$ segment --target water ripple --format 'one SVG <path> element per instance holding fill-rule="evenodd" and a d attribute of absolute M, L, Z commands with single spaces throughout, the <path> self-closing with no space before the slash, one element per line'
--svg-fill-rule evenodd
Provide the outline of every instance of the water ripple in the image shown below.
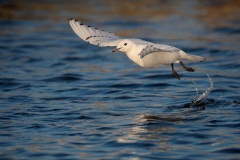
<path fill-rule="evenodd" d="M 154 1 L 150 3 L 144 0 L 123 2 L 119 1 L 84 1 L 84 3 L 57 3 L 53 2 L 41 3 L 34 1 L 29 2 L 23 1 L 1 1 L 0 42 L 0 159 L 239 159 L 240 155 L 239 135 L 240 122 L 239 49 L 239 15 L 239 1 L 180 1 L 176 3 L 169 1 Z M 206 57 L 207 61 L 200 63 L 183 60 L 186 65 L 194 68 L 196 72 L 186 72 L 177 63 L 175 68 L 181 76 L 181 80 L 177 80 L 172 74 L 170 65 L 157 68 L 142 68 L 131 62 L 124 53 L 111 53 L 111 47 L 100 47 L 91 45 L 81 40 L 74 33 L 66 20 L 74 16 L 83 22 L 117 34 L 122 37 L 133 37 L 140 38 L 154 42 L 172 45 L 182 49 L 188 53 Z M 200 95 L 209 87 L 209 81 L 205 73 L 210 75 L 214 84 L 214 88 L 208 97 L 193 105 L 197 87 Z"/>
<path fill-rule="evenodd" d="M 77 81 L 81 80 L 81 76 L 76 74 L 66 74 L 62 75 L 58 77 L 54 77 L 46 79 L 43 81 L 52 82 L 68 82 Z"/>

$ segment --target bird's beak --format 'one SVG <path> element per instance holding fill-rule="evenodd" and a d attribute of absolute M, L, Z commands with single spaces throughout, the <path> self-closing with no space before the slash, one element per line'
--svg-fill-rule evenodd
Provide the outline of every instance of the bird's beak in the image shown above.
<path fill-rule="evenodd" d="M 118 51 L 120 48 L 116 48 L 111 51 L 113 52 Z"/>

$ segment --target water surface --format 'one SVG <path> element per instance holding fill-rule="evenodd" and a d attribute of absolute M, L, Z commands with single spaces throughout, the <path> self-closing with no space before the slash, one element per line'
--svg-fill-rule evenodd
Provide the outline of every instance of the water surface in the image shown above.
<path fill-rule="evenodd" d="M 240 155 L 240 101 L 239 46 L 240 38 L 239 1 L 183 1 L 179 2 L 171 1 L 138 1 L 138 3 L 125 1 L 105 1 L 59 1 L 45 2 L 5 1 L 1 2 L 0 37 L 0 137 L 0 159 L 186 159 L 239 159 Z M 140 38 L 154 42 L 172 45 L 180 48 L 189 53 L 207 57 L 207 61 L 202 63 L 184 61 L 186 65 L 195 68 L 196 72 L 192 73 L 183 71 L 180 67 L 175 66 L 182 78 L 180 81 L 173 77 L 170 66 L 161 68 L 147 69 L 141 68 L 133 63 L 122 53 L 112 53 L 110 48 L 100 48 L 84 42 L 77 37 L 68 24 L 67 18 L 76 18 L 89 25 L 113 32 L 120 36 Z M 208 97 L 193 107 L 189 105 L 196 96 L 195 86 L 191 81 L 195 81 L 201 95 L 210 85 L 206 72 L 210 75 L 214 83 L 214 88 Z"/>

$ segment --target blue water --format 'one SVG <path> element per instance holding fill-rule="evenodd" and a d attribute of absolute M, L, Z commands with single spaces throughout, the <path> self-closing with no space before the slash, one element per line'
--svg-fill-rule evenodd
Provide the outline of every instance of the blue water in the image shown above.
<path fill-rule="evenodd" d="M 0 12 L 2 16 L 0 20 L 0 154 L 0 160 L 16 159 L 165 159 L 240 159 L 240 87 L 239 83 L 240 77 L 239 53 L 240 39 L 240 6 L 238 1 L 170 1 L 138 1 L 138 3 L 125 1 L 58 1 L 46 2 L 10 1 L 1 1 Z M 173 77 L 170 66 L 151 69 L 144 69 L 131 62 L 124 53 L 112 53 L 110 48 L 101 48 L 88 44 L 77 37 L 68 24 L 67 18 L 76 18 L 89 25 L 113 32 L 120 36 L 140 38 L 154 42 L 172 45 L 182 49 L 188 53 L 199 55 L 207 57 L 207 61 L 202 63 L 184 61 L 186 66 L 195 68 L 196 72 L 184 72 L 181 67 L 176 65 L 176 69 L 182 78 L 180 81 Z M 210 85 L 206 72 L 211 76 L 215 87 L 206 98 L 194 106 L 190 106 L 196 95 L 194 80 L 200 94 L 204 92 Z"/>

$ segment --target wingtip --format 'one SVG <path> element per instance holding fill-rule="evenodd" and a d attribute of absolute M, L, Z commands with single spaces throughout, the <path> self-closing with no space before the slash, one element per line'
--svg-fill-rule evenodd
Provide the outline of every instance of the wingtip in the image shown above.
<path fill-rule="evenodd" d="M 74 21 L 76 22 L 79 21 L 73 18 L 69 18 L 68 21 Z"/>
<path fill-rule="evenodd" d="M 83 24 L 78 20 L 73 18 L 69 18 L 68 21 L 71 22 L 72 21 L 77 22 L 81 25 L 85 25 Z M 90 27 L 92 26 L 87 26 Z"/>

